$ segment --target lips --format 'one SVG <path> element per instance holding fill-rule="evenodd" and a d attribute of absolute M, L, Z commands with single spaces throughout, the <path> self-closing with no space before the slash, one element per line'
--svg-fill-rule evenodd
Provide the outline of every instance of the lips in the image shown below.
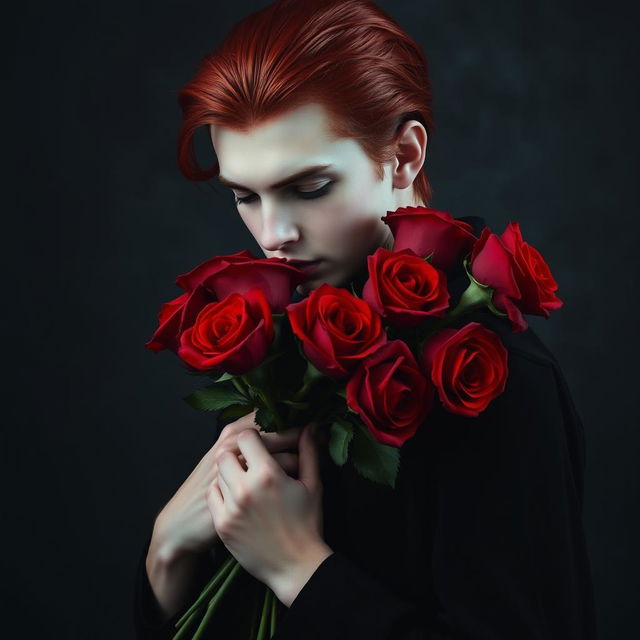
<path fill-rule="evenodd" d="M 319 259 L 320 260 L 308 261 L 300 261 L 298 260 L 290 261 L 290 264 L 301 271 L 306 274 L 307 277 L 310 277 L 322 268 L 323 260 Z"/>

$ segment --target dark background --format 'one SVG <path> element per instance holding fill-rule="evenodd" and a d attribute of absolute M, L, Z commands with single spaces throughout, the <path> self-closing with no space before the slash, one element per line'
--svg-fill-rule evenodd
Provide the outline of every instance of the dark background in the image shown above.
<path fill-rule="evenodd" d="M 135 567 L 155 516 L 212 444 L 213 419 L 181 401 L 195 385 L 169 351 L 156 355 L 143 347 L 155 328 L 160 304 L 180 294 L 173 279 L 211 255 L 247 249 L 262 255 L 235 211 L 231 194 L 185 181 L 175 165 L 175 139 L 181 119 L 175 96 L 206 52 L 215 47 L 233 24 L 264 2 L 27 2 L 16 8 L 9 25 L 11 70 L 5 75 L 3 145 L 10 172 L 3 226 L 6 261 L 4 340 L 10 356 L 2 447 L 5 470 L 2 549 L 3 625 L 19 625 L 22 637 L 131 638 L 130 608 Z M 435 190 L 432 205 L 458 216 L 481 215 L 499 233 L 510 219 L 519 220 L 525 238 L 542 252 L 558 281 L 565 305 L 548 320 L 530 317 L 531 324 L 558 358 L 584 422 L 588 442 L 584 524 L 591 556 L 602 639 L 628 637 L 638 628 L 638 484 L 637 382 L 635 245 L 638 237 L 637 24 L 620 2 L 588 3 L 563 0 L 411 1 L 378 2 L 423 46 L 430 64 L 437 131 L 429 140 L 426 165 Z"/>

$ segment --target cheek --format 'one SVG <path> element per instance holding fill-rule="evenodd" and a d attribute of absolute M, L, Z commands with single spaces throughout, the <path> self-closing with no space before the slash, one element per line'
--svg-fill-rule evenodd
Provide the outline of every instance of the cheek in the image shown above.
<path fill-rule="evenodd" d="M 242 221 L 248 230 L 257 241 L 260 234 L 260 223 L 259 218 L 250 215 L 245 213 L 238 212 Z"/>
<path fill-rule="evenodd" d="M 334 210 L 332 217 L 335 227 L 338 244 L 348 244 L 352 246 L 369 246 L 373 239 L 380 237 L 381 231 L 386 226 L 380 219 L 384 214 L 372 199 L 371 194 L 362 197 L 354 196 L 342 202 L 340 208 Z"/>
<path fill-rule="evenodd" d="M 355 188 L 343 191 L 334 199 L 327 203 L 327 208 L 323 210 L 321 217 L 313 220 L 313 225 L 306 225 L 307 237 L 313 236 L 316 246 L 322 246 L 324 250 L 324 255 L 332 255 L 339 262 L 345 262 L 352 266 L 359 263 L 363 255 L 371 252 L 374 245 L 379 244 L 379 240 L 386 226 L 380 219 L 383 214 L 373 206 L 371 193 L 365 198 L 360 196 L 362 189 L 360 184 Z"/>
<path fill-rule="evenodd" d="M 322 222 L 324 227 L 331 230 L 338 239 L 339 243 L 349 240 L 351 244 L 361 237 L 347 238 L 346 234 L 366 234 L 382 224 L 380 217 L 385 214 L 379 212 L 379 199 L 373 189 L 373 185 L 366 182 L 358 182 L 354 184 L 345 185 L 328 204 L 328 208 Z"/>
<path fill-rule="evenodd" d="M 304 225 L 303 233 L 305 232 L 310 238 L 315 238 L 327 243 L 327 247 L 333 246 L 338 243 L 347 229 L 344 217 L 340 209 L 334 208 L 323 212 L 319 215 L 314 217 L 313 221 Z"/>

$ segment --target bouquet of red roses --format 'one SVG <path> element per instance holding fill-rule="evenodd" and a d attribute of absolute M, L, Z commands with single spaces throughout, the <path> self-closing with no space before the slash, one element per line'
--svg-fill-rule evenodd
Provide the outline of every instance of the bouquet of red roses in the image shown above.
<path fill-rule="evenodd" d="M 558 287 L 541 253 L 523 240 L 518 223 L 510 222 L 500 237 L 485 227 L 477 238 L 470 224 L 453 218 L 449 213 L 423 207 L 402 207 L 380 218 L 390 227 L 395 242 L 391 250 L 380 247 L 367 258 L 368 278 L 358 292 L 351 281 L 346 289 L 324 283 L 299 302 L 291 302 L 295 287 L 306 280 L 306 275 L 283 258 L 256 258 L 248 251 L 211 258 L 175 280 L 185 292 L 163 305 L 158 316 L 159 326 L 146 346 L 155 352 L 166 348 L 175 352 L 190 373 L 207 377 L 212 382 L 184 399 L 197 409 L 220 411 L 220 417 L 239 417 L 256 410 L 255 422 L 265 431 L 279 431 L 313 421 L 327 429 L 330 456 L 337 466 L 349 462 L 365 479 L 393 486 L 398 472 L 401 446 L 421 428 L 428 428 L 428 415 L 437 400 L 446 411 L 470 417 L 478 416 L 505 388 L 508 372 L 507 351 L 497 334 L 475 320 L 457 329 L 448 325 L 465 313 L 483 308 L 508 319 L 514 333 L 527 329 L 524 313 L 547 317 L 564 303 L 554 294 Z M 202 616 L 194 637 L 198 639 L 239 566 L 231 555 L 178 624 L 177 639 Z M 274 633 L 277 600 L 267 587 L 257 634 L 259 640 Z M 447 277 L 461 262 L 470 283 L 458 299 L 452 301 Z"/>

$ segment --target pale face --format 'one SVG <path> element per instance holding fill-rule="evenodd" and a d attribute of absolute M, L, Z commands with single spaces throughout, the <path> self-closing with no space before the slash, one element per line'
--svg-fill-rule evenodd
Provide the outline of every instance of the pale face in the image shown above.
<path fill-rule="evenodd" d="M 385 179 L 377 181 L 374 165 L 354 139 L 331 139 L 328 127 L 328 114 L 320 104 L 309 103 L 246 133 L 241 133 L 214 125 L 210 126 L 211 139 L 220 167 L 220 181 L 234 183 L 233 190 L 239 214 L 266 257 L 322 261 L 297 290 L 303 295 L 325 282 L 335 286 L 346 285 L 354 273 L 366 263 L 366 256 L 380 246 L 390 247 L 393 240 L 389 228 L 380 218 L 406 201 L 407 192 L 399 200 L 398 189 L 392 189 L 389 166 L 385 166 Z M 317 165 L 329 165 L 280 188 L 274 185 L 305 169 Z"/>

